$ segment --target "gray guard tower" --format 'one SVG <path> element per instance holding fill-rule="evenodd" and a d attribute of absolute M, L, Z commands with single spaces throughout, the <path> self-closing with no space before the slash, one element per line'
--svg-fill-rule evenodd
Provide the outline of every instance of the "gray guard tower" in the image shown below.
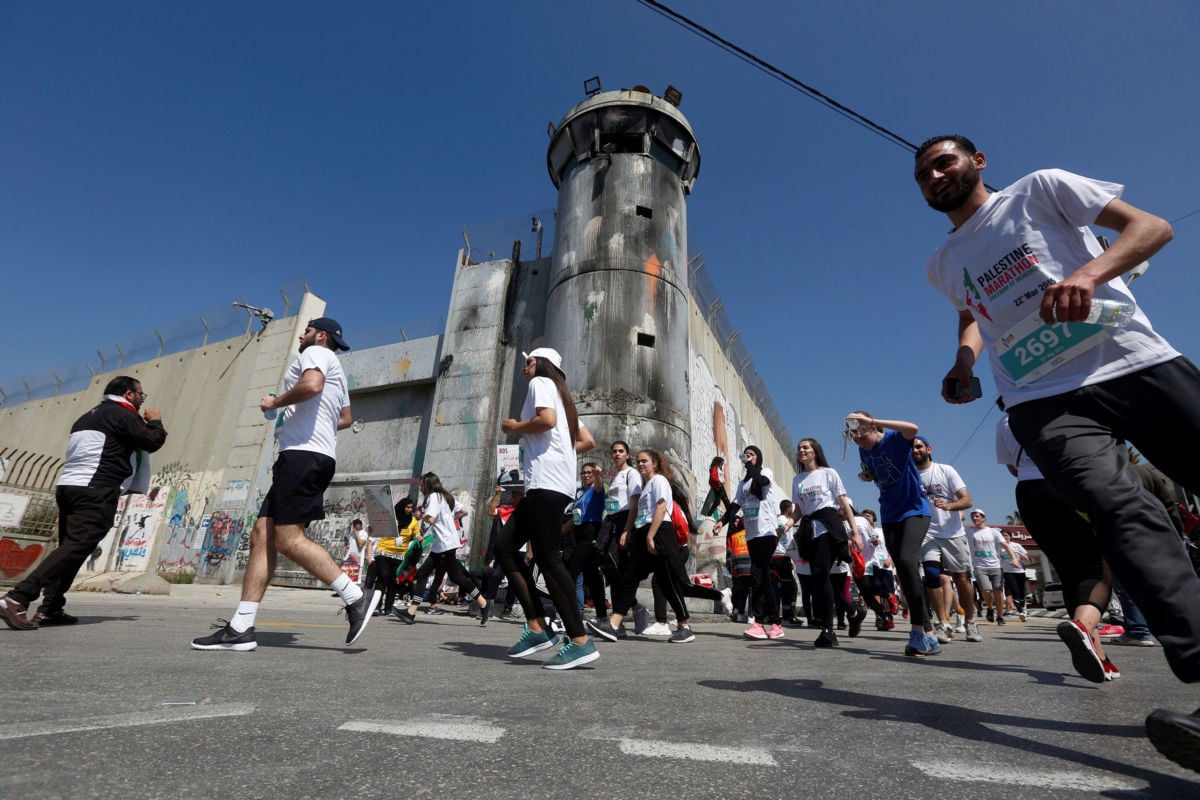
<path fill-rule="evenodd" d="M 672 103 L 641 87 L 596 93 L 567 112 L 552 134 L 547 157 L 550 176 L 559 192 L 544 342 L 562 353 L 568 381 L 577 399 L 580 418 L 604 448 L 621 438 L 635 448 L 650 447 L 664 452 L 672 464 L 684 467 L 684 484 L 690 486 L 690 444 L 687 233 L 685 200 L 699 173 L 700 155 L 693 132 L 676 105 L 680 94 L 670 87 L 665 94 Z"/>

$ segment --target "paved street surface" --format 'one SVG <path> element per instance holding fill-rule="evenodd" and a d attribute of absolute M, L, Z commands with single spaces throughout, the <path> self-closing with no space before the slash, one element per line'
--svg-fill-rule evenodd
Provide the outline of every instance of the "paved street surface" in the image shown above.
<path fill-rule="evenodd" d="M 420 614 L 416 626 L 377 616 L 356 647 L 344 648 L 346 624 L 328 592 L 272 588 L 259 615 L 257 652 L 193 652 L 188 642 L 235 608 L 238 587 L 176 586 L 169 597 L 73 594 L 68 609 L 82 618 L 79 626 L 20 632 L 0 628 L 5 679 L 0 690 L 0 798 L 520 798 L 782 798 L 805 797 L 969 798 L 1199 797 L 1200 777 L 1162 759 L 1144 737 L 1143 716 L 1157 706 L 1191 712 L 1200 702 L 1200 692 L 1173 680 L 1158 648 L 1110 648 L 1125 677 L 1097 686 L 1075 675 L 1050 618 L 983 626 L 984 643 L 951 642 L 940 656 L 921 661 L 903 657 L 904 634 L 867 631 L 833 651 L 814 650 L 811 631 L 790 628 L 784 641 L 755 643 L 741 638 L 742 627 L 707 616 L 689 645 L 635 637 L 616 644 L 600 643 L 601 660 L 580 670 L 557 672 L 539 668 L 544 656 L 512 661 L 503 654 L 521 633 L 520 623 Z"/>

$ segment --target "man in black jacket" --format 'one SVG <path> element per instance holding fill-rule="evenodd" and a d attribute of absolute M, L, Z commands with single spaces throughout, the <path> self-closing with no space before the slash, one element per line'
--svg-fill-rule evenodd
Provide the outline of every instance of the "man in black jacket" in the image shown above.
<path fill-rule="evenodd" d="M 64 612 L 65 596 L 82 565 L 113 525 L 119 497 L 136 475 L 141 453 L 155 452 L 163 446 L 167 435 L 157 409 L 140 410 L 147 397 L 137 379 L 120 375 L 107 384 L 102 402 L 79 418 L 72 427 L 63 471 L 56 488 L 56 500 L 59 510 L 58 545 L 24 581 L 0 598 L 0 617 L 13 630 L 32 630 L 42 625 L 64 625 L 77 623 L 77 618 Z M 32 619 L 27 616 L 28 606 L 41 595 L 42 602 Z"/>

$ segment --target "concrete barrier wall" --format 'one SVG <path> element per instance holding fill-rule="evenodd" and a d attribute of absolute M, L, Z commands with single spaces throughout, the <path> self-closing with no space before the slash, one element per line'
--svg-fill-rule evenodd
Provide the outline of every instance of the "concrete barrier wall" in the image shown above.
<path fill-rule="evenodd" d="M 146 405 L 161 410 L 168 437 L 165 446 L 152 457 L 151 494 L 124 499 L 113 529 L 101 544 L 102 555 L 84 565 L 84 573 L 115 570 L 127 572 L 161 571 L 171 575 L 190 572 L 215 580 L 228 580 L 235 555 L 252 520 L 270 429 L 257 408 L 260 395 L 278 390 L 289 355 L 296 350 L 298 336 L 309 318 L 323 314 L 324 300 L 306 294 L 297 316 L 274 320 L 267 329 L 96 375 L 85 391 L 20 404 L 0 411 L 0 443 L 39 452 L 63 454 L 72 423 L 101 400 L 105 384 L 120 373 L 138 378 L 149 395 Z"/>

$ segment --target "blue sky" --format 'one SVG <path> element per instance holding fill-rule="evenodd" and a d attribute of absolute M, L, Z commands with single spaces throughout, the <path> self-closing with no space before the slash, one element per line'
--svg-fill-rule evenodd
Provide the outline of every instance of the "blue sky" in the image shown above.
<path fill-rule="evenodd" d="M 304 275 L 355 344 L 356 332 L 444 313 L 463 227 L 519 218 L 556 204 L 545 166 L 546 127 L 583 98 L 583 80 L 599 74 L 605 88 L 677 85 L 702 150 L 702 170 L 689 203 L 689 230 L 792 435 L 821 439 L 860 507 L 877 500 L 840 460 L 840 419 L 853 408 L 920 423 L 942 461 L 954 460 L 978 503 L 997 522 L 1014 509 L 1011 478 L 993 461 L 994 389 L 984 375 L 988 402 L 953 408 L 939 401 L 937 388 L 954 352 L 955 313 L 923 280 L 922 265 L 949 225 L 925 206 L 912 180 L 911 156 L 629 0 L 598 3 L 18 2 L 0 3 L 0 261 L 15 344 L 0 363 L 0 381 L 91 356 L 100 345 L 237 299 L 280 309 L 279 284 Z M 1200 6 L 1192 2 L 817 3 L 674 1 L 690 17 L 912 141 L 951 130 L 967 134 L 990 158 L 985 180 L 1000 187 L 1035 169 L 1052 166 L 1126 184 L 1125 200 L 1172 220 L 1200 209 L 1197 152 Z M 1175 224 L 1176 237 L 1132 288 L 1156 325 L 1183 353 L 1198 357 L 1199 213 Z"/>

